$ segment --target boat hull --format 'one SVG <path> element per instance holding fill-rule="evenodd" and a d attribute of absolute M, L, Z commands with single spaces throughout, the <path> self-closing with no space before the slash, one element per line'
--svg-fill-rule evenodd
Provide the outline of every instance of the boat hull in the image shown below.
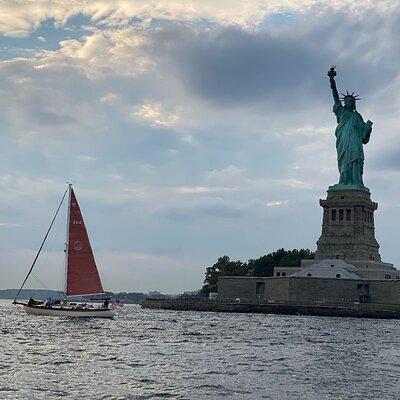
<path fill-rule="evenodd" d="M 81 310 L 69 308 L 60 308 L 56 307 L 48 308 L 40 306 L 30 306 L 23 303 L 24 310 L 28 315 L 43 316 L 67 317 L 90 318 L 112 318 L 116 315 L 116 311 L 113 309 L 91 309 Z"/>

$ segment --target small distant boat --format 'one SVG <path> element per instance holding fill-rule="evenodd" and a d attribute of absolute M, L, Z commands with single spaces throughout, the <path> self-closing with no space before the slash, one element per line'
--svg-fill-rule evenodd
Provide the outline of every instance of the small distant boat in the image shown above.
<path fill-rule="evenodd" d="M 22 284 L 14 301 L 14 304 L 18 304 L 23 306 L 27 314 L 41 316 L 84 317 L 93 317 L 110 318 L 114 317 L 116 313 L 115 306 L 109 304 L 108 299 L 100 306 L 96 306 L 91 304 L 64 301 L 52 302 L 50 298 L 45 301 L 38 301 L 31 299 L 26 303 L 17 301 L 19 294 L 32 271 L 67 193 L 68 193 L 68 198 L 67 236 L 65 254 L 66 252 L 65 269 L 65 297 L 104 295 L 104 291 L 94 257 L 85 225 L 77 199 L 71 184 L 69 184 L 67 189 L 64 194 L 48 230 L 30 269 Z"/>

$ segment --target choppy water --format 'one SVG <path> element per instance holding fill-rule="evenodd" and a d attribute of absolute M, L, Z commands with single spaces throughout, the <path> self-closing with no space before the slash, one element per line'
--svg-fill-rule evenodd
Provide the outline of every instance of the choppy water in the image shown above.
<path fill-rule="evenodd" d="M 137 306 L 125 306 L 115 320 L 78 320 L 28 316 L 19 308 L 6 301 L 0 301 L 0 399 L 225 399 L 400 399 L 400 321 L 269 315 L 201 313 L 142 310 Z"/>

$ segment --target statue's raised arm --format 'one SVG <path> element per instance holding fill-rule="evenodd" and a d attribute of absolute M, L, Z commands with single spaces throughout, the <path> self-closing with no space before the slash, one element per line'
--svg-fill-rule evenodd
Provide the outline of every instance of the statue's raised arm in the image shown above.
<path fill-rule="evenodd" d="M 330 68 L 330 69 L 327 74 L 329 76 L 330 80 L 330 84 L 332 91 L 333 96 L 335 103 L 339 103 L 340 105 L 340 101 L 339 94 L 336 87 L 336 83 L 334 79 L 334 78 L 336 75 L 337 74 L 335 70 L 336 66 L 334 65 L 333 64 Z"/>

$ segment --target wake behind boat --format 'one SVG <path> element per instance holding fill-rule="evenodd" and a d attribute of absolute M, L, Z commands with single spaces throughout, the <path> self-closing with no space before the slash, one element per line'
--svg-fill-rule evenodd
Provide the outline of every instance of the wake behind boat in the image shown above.
<path fill-rule="evenodd" d="M 31 299 L 26 303 L 16 301 L 18 296 L 32 271 L 67 193 L 68 193 L 68 198 L 67 236 L 65 254 L 66 252 L 65 269 L 66 273 L 65 286 L 65 298 L 79 296 L 91 296 L 104 294 L 103 288 L 94 257 L 85 225 L 76 196 L 70 183 L 68 188 L 64 194 L 49 228 L 41 245 L 33 263 L 13 303 L 18 304 L 23 306 L 27 314 L 41 316 L 86 317 L 91 317 L 112 318 L 116 315 L 115 306 L 109 304 L 107 298 L 101 306 L 84 303 L 78 303 L 68 302 L 67 300 L 54 302 L 49 299 L 45 301 L 36 301 Z"/>

